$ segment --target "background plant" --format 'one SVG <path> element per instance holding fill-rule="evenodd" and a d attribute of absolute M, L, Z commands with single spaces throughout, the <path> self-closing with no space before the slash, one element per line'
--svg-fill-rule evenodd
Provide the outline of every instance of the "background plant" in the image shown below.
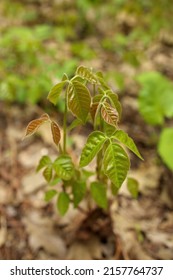
<path fill-rule="evenodd" d="M 171 81 L 158 72 L 147 72 L 139 75 L 137 79 L 141 86 L 141 89 L 139 93 L 139 110 L 145 121 L 149 124 L 155 126 L 161 126 L 161 134 L 158 141 L 158 145 L 157 150 L 162 159 L 169 168 L 173 171 L 173 156 L 172 158 L 173 150 L 173 141 L 172 143 L 173 135 L 173 127 L 165 127 L 165 119 L 171 119 L 173 116 L 173 85 Z"/>
<path fill-rule="evenodd" d="M 110 187 L 114 196 L 117 193 L 127 176 L 130 166 L 130 160 L 128 155 L 123 146 L 125 146 L 142 159 L 142 158 L 133 140 L 123 130 L 119 129 L 119 122 L 121 118 L 122 109 L 116 93 L 115 94 L 105 81 L 102 72 L 94 72 L 90 69 L 83 66 L 78 67 L 74 76 L 70 80 L 66 74 L 64 74 L 61 81 L 54 86 L 49 93 L 48 100 L 56 106 L 61 94 L 65 104 L 62 141 L 60 141 L 62 134 L 59 125 L 48 116 L 48 114 L 44 114 L 39 118 L 32 121 L 28 124 L 25 137 L 31 135 L 36 132 L 39 127 L 46 122 L 50 123 L 53 140 L 58 149 L 58 157 L 53 161 L 47 156 L 42 156 L 36 171 L 43 169 L 43 175 L 49 184 L 53 185 L 58 183 L 57 187 L 46 192 L 46 200 L 48 201 L 57 195 L 57 206 L 61 215 L 65 214 L 71 201 L 76 208 L 85 195 L 88 187 L 92 197 L 98 205 L 103 208 L 108 208 L 107 188 Z M 71 129 L 78 125 L 86 125 L 87 121 L 93 124 L 93 132 L 89 135 L 81 153 L 79 163 L 74 163 L 67 149 L 67 135 Z M 137 183 L 133 178 L 128 178 L 128 188 L 134 197 L 136 197 L 137 191 Z M 93 173 L 85 169 L 96 156 L 96 171 Z M 67 128 L 67 114 L 70 112 L 76 117 L 73 123 Z M 88 182 L 89 186 L 87 184 L 87 180 L 91 175 L 95 175 L 94 181 Z"/>
<path fill-rule="evenodd" d="M 27 103 L 37 103 L 43 101 L 52 83 L 54 77 L 60 77 L 63 73 L 68 71 L 70 77 L 72 75 L 80 61 L 93 61 L 104 53 L 110 53 L 115 56 L 118 62 L 131 64 L 134 68 L 140 65 L 143 52 L 146 48 L 158 35 L 161 29 L 172 30 L 171 21 L 172 11 L 172 5 L 162 0 L 157 1 L 157 5 L 151 1 L 138 0 L 138 1 L 115 0 L 103 1 L 80 0 L 76 1 L 52 1 L 48 4 L 41 1 L 40 5 L 33 6 L 31 1 L 7 1 L 1 1 L 0 12 L 2 23 L 0 29 L 1 33 L 0 44 L 0 99 L 10 102 Z M 123 87 L 123 80 L 120 73 L 116 73 L 108 67 L 107 74 L 110 74 L 113 81 L 121 90 Z M 97 36 L 97 43 L 91 43 L 93 34 Z M 66 49 L 65 55 L 62 55 L 61 49 Z M 59 70 L 55 65 L 60 65 Z M 45 12 L 48 7 L 49 13 Z M 107 25 L 103 25 L 106 20 Z M 124 13 L 125 17 L 121 17 Z"/>

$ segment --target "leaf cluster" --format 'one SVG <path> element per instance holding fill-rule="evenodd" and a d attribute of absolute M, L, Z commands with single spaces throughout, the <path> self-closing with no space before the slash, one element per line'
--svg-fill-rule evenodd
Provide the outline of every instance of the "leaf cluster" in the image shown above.
<path fill-rule="evenodd" d="M 130 160 L 125 148 L 129 149 L 141 159 L 142 158 L 132 138 L 125 132 L 119 128 L 119 123 L 121 118 L 122 110 L 117 94 L 113 92 L 106 82 L 101 72 L 95 72 L 91 69 L 83 66 L 77 68 L 74 76 L 70 80 L 65 73 L 61 81 L 52 87 L 48 95 L 48 100 L 55 105 L 59 102 L 60 97 L 64 100 L 65 106 L 63 128 L 63 137 L 61 137 L 61 131 L 59 126 L 56 122 L 51 120 L 47 114 L 43 114 L 41 117 L 30 122 L 27 127 L 25 137 L 35 133 L 40 126 L 46 122 L 50 123 L 53 140 L 56 145 L 59 149 L 58 157 L 52 162 L 48 156 L 43 156 L 40 161 L 38 166 L 37 171 L 43 169 L 43 175 L 49 184 L 53 185 L 58 183 L 58 187 L 50 190 L 46 193 L 46 201 L 48 201 L 57 195 L 57 206 L 60 214 L 65 215 L 71 201 L 76 208 L 88 191 L 95 202 L 102 208 L 107 208 L 108 204 L 107 191 L 110 185 L 113 194 L 116 194 L 126 178 L 130 167 Z M 68 153 L 66 145 L 67 129 L 67 116 L 70 112 L 76 118 L 69 128 L 73 128 L 78 125 L 84 125 L 89 121 L 93 126 L 93 130 L 87 139 L 80 156 L 79 163 L 74 163 L 71 157 Z M 129 190 L 135 198 L 138 190 L 135 180 L 128 180 Z M 96 158 L 96 171 L 93 173 L 83 169 L 89 165 Z M 94 180 L 87 179 L 94 175 Z M 63 138 L 63 148 L 60 139 Z"/>

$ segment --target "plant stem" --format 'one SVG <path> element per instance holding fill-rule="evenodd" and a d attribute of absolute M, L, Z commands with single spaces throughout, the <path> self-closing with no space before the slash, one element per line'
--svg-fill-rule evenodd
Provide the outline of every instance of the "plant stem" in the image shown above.
<path fill-rule="evenodd" d="M 66 154 L 66 145 L 67 131 L 67 90 L 65 93 L 65 108 L 64 112 L 63 127 L 63 153 Z"/>
<path fill-rule="evenodd" d="M 96 167 L 97 179 L 100 180 L 101 178 L 101 173 L 102 161 L 103 157 L 102 150 L 100 150 L 97 154 L 96 163 Z M 103 132 L 103 121 L 101 116 L 101 112 L 99 112 L 99 122 L 100 120 L 99 126 L 99 130 Z"/>
<path fill-rule="evenodd" d="M 93 96 L 97 95 L 96 94 L 96 87 L 94 83 L 93 85 Z"/>

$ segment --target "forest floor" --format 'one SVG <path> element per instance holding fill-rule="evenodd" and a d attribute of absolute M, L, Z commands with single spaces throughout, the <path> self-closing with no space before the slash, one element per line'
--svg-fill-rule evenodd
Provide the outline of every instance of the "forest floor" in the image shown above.
<path fill-rule="evenodd" d="M 123 74 L 125 78 L 125 88 L 120 96 L 123 112 L 121 127 L 133 138 L 145 161 L 140 160 L 130 153 L 131 161 L 130 175 L 139 180 L 139 195 L 137 199 L 133 199 L 127 191 L 125 181 L 117 197 L 110 197 L 109 210 L 103 211 L 93 206 L 87 214 L 77 209 L 70 209 L 64 217 L 60 217 L 56 209 L 55 200 L 47 204 L 44 200 L 44 193 L 48 188 L 42 174 L 34 172 L 41 156 L 48 154 L 52 157 L 56 157 L 56 150 L 47 129 L 41 129 L 38 135 L 22 141 L 28 122 L 44 113 L 43 109 L 38 105 L 21 105 L 0 101 L 0 259 L 7 260 L 14 259 L 24 260 L 61 259 L 109 259 L 157 259 L 168 260 L 173 259 L 173 173 L 165 167 L 158 155 L 156 147 L 160 129 L 146 124 L 139 113 L 137 98 L 139 89 L 133 79 L 135 72 L 154 70 L 159 71 L 173 81 L 173 40 L 168 42 L 166 37 L 156 40 L 146 51 L 141 65 L 136 68 L 116 58 L 115 53 L 101 50 L 98 40 L 94 33 L 91 36 L 83 40 L 85 46 L 89 44 L 90 48 L 97 49 L 97 56 L 91 61 L 86 61 L 86 66 L 90 66 L 90 62 L 93 68 L 106 72 L 115 70 Z M 87 131 L 82 129 L 73 131 L 71 138 L 72 146 L 69 146 L 69 151 L 72 155 L 80 151 L 90 131 L 89 126 Z M 108 33 L 109 29 L 104 26 L 103 21 L 97 36 L 102 32 Z M 62 115 L 53 111 L 53 117 L 61 122 Z M 69 60 L 69 42 L 66 49 L 62 49 Z M 108 36 L 112 36 L 112 28 Z M 125 28 L 129 27 L 126 21 Z M 50 14 L 46 12 L 46 16 Z"/>
<path fill-rule="evenodd" d="M 44 200 L 44 193 L 47 188 L 46 184 L 41 174 L 34 172 L 41 156 L 47 154 L 55 156 L 56 152 L 48 130 L 43 127 L 38 136 L 22 141 L 26 126 L 28 122 L 42 113 L 42 109 L 37 106 L 24 107 L 16 105 L 9 105 L 1 103 L 0 120 L 0 205 L 0 259 L 173 259 L 173 196 L 172 189 L 173 175 L 160 161 L 156 152 L 155 143 L 152 138 L 153 133 L 160 133 L 154 128 L 146 125 L 138 113 L 136 99 L 133 94 L 124 94 L 121 100 L 123 108 L 123 115 L 122 126 L 134 139 L 144 159 L 143 163 L 130 153 L 132 164 L 130 174 L 139 181 L 140 189 L 138 199 L 133 199 L 126 189 L 126 181 L 123 185 L 118 195 L 110 198 L 110 205 L 108 213 L 93 207 L 88 214 L 82 212 L 77 209 L 71 209 L 63 218 L 58 215 L 55 205 L 55 201 L 47 204 Z M 88 131 L 78 130 L 71 135 L 72 145 L 69 149 L 69 153 L 79 152 L 89 132 L 89 127 Z M 56 116 L 61 119 L 61 114 Z"/>

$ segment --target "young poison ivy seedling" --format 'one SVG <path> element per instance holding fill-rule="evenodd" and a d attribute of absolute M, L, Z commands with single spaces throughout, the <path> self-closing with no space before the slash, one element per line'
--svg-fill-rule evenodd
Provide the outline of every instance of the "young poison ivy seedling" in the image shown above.
<path fill-rule="evenodd" d="M 133 140 L 122 130 L 118 127 L 121 117 L 122 109 L 117 94 L 113 92 L 106 82 L 101 72 L 94 72 L 90 69 L 83 66 L 78 67 L 74 76 L 70 80 L 66 74 L 64 74 L 61 81 L 54 86 L 50 91 L 48 95 L 48 100 L 55 105 L 56 105 L 60 97 L 64 99 L 65 107 L 63 121 L 63 138 L 61 142 L 61 131 L 59 125 L 48 116 L 48 114 L 44 114 L 39 118 L 34 120 L 29 123 L 26 129 L 25 137 L 29 136 L 35 133 L 40 126 L 46 122 L 50 123 L 53 140 L 58 149 L 58 157 L 53 161 L 47 156 L 43 156 L 40 160 L 37 171 L 43 169 L 43 175 L 47 182 L 52 186 L 58 185 L 46 192 L 45 197 L 46 201 L 50 201 L 55 196 L 57 196 L 57 207 L 61 215 L 64 215 L 67 211 L 70 203 L 73 203 L 74 207 L 78 207 L 79 203 L 83 200 L 88 189 L 89 189 L 91 196 L 99 207 L 106 209 L 108 205 L 107 190 L 110 187 L 114 196 L 117 193 L 127 176 L 130 166 L 130 160 L 124 148 L 124 145 L 141 159 L 142 158 Z M 88 137 L 84 146 L 81 152 L 79 163 L 74 163 L 67 149 L 67 134 L 69 130 L 79 125 L 85 125 L 89 122 L 93 124 L 93 130 Z M 137 189 L 137 183 L 133 178 L 128 178 L 128 188 L 134 197 L 136 197 Z M 96 158 L 96 168 L 95 172 L 90 172 L 84 168 L 89 165 L 94 158 Z M 67 113 L 72 113 L 76 118 L 69 128 L 67 126 Z M 95 181 L 87 180 L 91 175 L 95 175 Z M 63 94 L 63 98 L 59 96 Z"/>

